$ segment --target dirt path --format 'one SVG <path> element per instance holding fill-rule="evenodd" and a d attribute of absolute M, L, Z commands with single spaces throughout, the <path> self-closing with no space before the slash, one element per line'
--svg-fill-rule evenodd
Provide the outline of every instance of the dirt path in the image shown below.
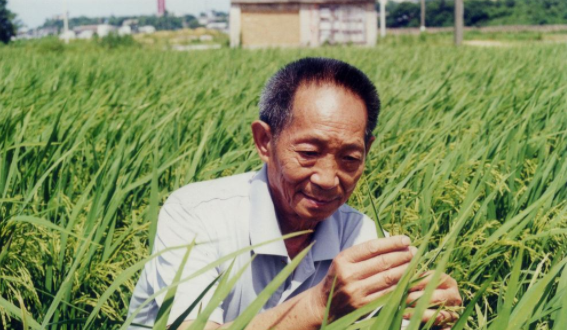
<path fill-rule="evenodd" d="M 508 47 L 512 46 L 512 43 L 508 42 L 497 41 L 491 40 L 469 40 L 463 42 L 465 45 L 481 47 Z"/>

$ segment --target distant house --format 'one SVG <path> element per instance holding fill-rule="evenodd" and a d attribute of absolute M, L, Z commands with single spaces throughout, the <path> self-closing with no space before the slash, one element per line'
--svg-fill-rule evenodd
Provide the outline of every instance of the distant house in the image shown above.
<path fill-rule="evenodd" d="M 213 22 L 206 24 L 206 26 L 204 26 L 208 29 L 217 30 L 227 33 L 225 32 L 228 32 L 228 23 L 226 22 Z"/>
<path fill-rule="evenodd" d="M 39 28 L 35 30 L 34 35 L 35 38 L 40 38 L 48 36 L 53 36 L 58 34 L 58 30 L 57 27 L 47 27 L 45 28 Z"/>
<path fill-rule="evenodd" d="M 375 8 L 375 0 L 231 0 L 230 19 L 230 42 L 232 47 L 240 46 L 247 47 L 298 46 L 316 47 L 325 44 L 355 44 L 372 46 L 376 44 L 377 32 L 377 14 Z"/>
<path fill-rule="evenodd" d="M 19 28 L 15 37 L 11 38 L 15 40 L 28 39 L 33 39 L 45 37 L 50 36 L 55 36 L 59 35 L 59 31 L 58 31 L 57 27 L 52 27 L 40 28 L 30 29 L 24 26 L 24 27 Z"/>
<path fill-rule="evenodd" d="M 81 39 L 86 40 L 92 39 L 95 33 L 94 31 L 90 30 L 84 30 L 77 34 L 77 39 Z"/>
<path fill-rule="evenodd" d="M 228 34 L 228 24 L 226 15 L 219 12 L 213 11 L 212 10 L 203 13 L 197 18 L 199 25 L 203 26 L 208 29 L 212 29 L 220 31 Z"/>
<path fill-rule="evenodd" d="M 83 25 L 74 27 L 73 30 L 76 34 L 78 39 L 91 39 L 97 32 L 97 26 L 96 24 L 94 25 Z"/>
<path fill-rule="evenodd" d="M 17 30 L 17 33 L 15 37 L 12 37 L 12 39 L 17 40 L 28 39 L 32 39 L 34 35 L 34 30 L 30 29 L 26 27 L 22 27 Z"/>
<path fill-rule="evenodd" d="M 205 15 L 203 15 L 197 18 L 199 25 L 204 26 L 208 24 L 209 22 L 209 17 Z"/>
<path fill-rule="evenodd" d="M 107 24 L 101 24 L 97 25 L 97 30 L 96 32 L 99 37 L 105 37 L 109 35 L 110 33 L 115 32 L 116 28 L 117 27 Z"/>
<path fill-rule="evenodd" d="M 127 19 L 122 22 L 122 26 L 129 26 L 133 28 L 138 26 L 138 19 Z"/>
<path fill-rule="evenodd" d="M 76 34 L 74 31 L 70 30 L 62 32 L 59 36 L 59 39 L 64 40 L 72 40 L 76 38 Z"/>
<path fill-rule="evenodd" d="M 123 36 L 130 35 L 132 34 L 132 30 L 131 26 L 127 25 L 124 25 L 118 28 L 118 35 Z"/>
<path fill-rule="evenodd" d="M 156 32 L 156 30 L 154 26 L 148 25 L 144 25 L 146 26 L 141 26 L 138 28 L 138 32 L 144 34 L 152 34 Z"/>
<path fill-rule="evenodd" d="M 199 24 L 203 26 L 205 26 L 209 24 L 218 22 L 222 22 L 226 21 L 226 16 L 221 16 L 215 11 L 211 10 L 201 13 L 200 15 L 197 19 Z"/>
<path fill-rule="evenodd" d="M 95 34 L 99 37 L 104 37 L 111 33 L 116 31 L 116 27 L 106 24 L 94 24 L 92 25 L 85 25 L 77 26 L 73 28 L 73 32 L 75 33 L 77 38 L 82 39 L 91 39 Z"/>

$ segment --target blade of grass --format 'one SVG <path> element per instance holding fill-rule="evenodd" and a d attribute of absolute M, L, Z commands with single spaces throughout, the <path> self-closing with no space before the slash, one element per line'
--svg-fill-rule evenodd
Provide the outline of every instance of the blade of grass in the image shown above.
<path fill-rule="evenodd" d="M 280 272 L 260 293 L 256 298 L 234 321 L 229 328 L 233 329 L 245 329 L 248 324 L 273 294 L 292 273 L 311 249 L 314 243 L 312 243 L 302 251 L 285 267 Z"/>
<path fill-rule="evenodd" d="M 171 288 L 167 291 L 163 301 L 158 311 L 155 322 L 154 327 L 158 329 L 166 328 L 169 317 L 177 289 L 177 286 Z M 195 241 L 194 239 L 187 249 L 182 259 L 178 269 L 173 279 L 174 283 L 179 281 L 183 272 L 185 268 L 185 265 L 193 248 L 195 245 Z M 216 280 L 210 285 L 212 286 L 216 281 Z"/>
<path fill-rule="evenodd" d="M 149 297 L 135 310 L 132 313 L 120 328 L 120 330 L 125 330 L 132 322 L 135 316 L 149 303 L 158 296 L 162 294 L 171 288 L 175 287 L 200 275 L 213 268 L 217 267 L 225 262 L 229 261 L 243 253 L 249 252 L 258 247 L 275 242 L 279 240 L 283 240 L 313 232 L 310 230 L 298 232 L 285 235 L 281 237 L 255 245 L 243 248 L 227 255 L 215 261 L 213 261 L 206 266 L 195 272 L 191 275 L 177 282 L 173 282 L 167 287 L 159 290 Z M 118 285 L 114 286 L 114 282 L 112 287 L 107 290 L 108 296 L 115 290 L 117 289 Z M 94 310 L 89 319 L 97 315 Z M 100 301 L 96 306 L 103 305 Z M 98 313 L 98 310 L 95 311 Z"/>
<path fill-rule="evenodd" d="M 250 259 L 229 281 L 229 276 L 231 275 L 234 262 L 232 262 L 230 266 L 225 273 L 216 290 L 213 296 L 203 311 L 200 313 L 187 330 L 203 330 L 210 316 L 214 311 L 222 302 L 226 298 L 230 292 L 234 287 L 239 279 L 251 264 L 254 259 L 256 255 L 253 255 Z"/>
<path fill-rule="evenodd" d="M 169 327 L 167 327 L 168 330 L 176 330 L 180 327 L 187 317 L 196 306 L 200 304 L 202 300 L 209 291 L 216 284 L 220 277 L 218 276 L 209 284 L 184 312 L 179 315 Z M 155 324 L 153 329 L 159 329 L 166 328 L 164 325 Z M 199 311 L 199 315 L 202 313 Z"/>

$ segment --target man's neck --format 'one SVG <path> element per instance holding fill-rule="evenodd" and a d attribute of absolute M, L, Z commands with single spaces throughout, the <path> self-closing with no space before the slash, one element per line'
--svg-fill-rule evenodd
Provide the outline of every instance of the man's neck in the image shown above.
<path fill-rule="evenodd" d="M 280 229 L 283 235 L 285 235 L 297 232 L 308 230 L 314 230 L 317 225 L 317 222 L 311 221 L 305 221 L 296 217 L 284 217 L 279 215 L 277 216 Z M 292 259 L 304 249 L 311 243 L 313 237 L 313 233 L 310 233 L 286 239 L 284 242 L 288 253 L 288 256 Z"/>
<path fill-rule="evenodd" d="M 274 208 L 281 233 L 285 235 L 308 230 L 314 230 L 318 223 L 319 222 L 301 218 L 296 214 L 286 212 L 284 207 L 280 204 L 280 199 L 273 194 L 274 188 L 268 184 L 271 197 L 274 204 Z M 314 233 L 297 236 L 284 240 L 289 257 L 292 259 L 310 244 Z"/>

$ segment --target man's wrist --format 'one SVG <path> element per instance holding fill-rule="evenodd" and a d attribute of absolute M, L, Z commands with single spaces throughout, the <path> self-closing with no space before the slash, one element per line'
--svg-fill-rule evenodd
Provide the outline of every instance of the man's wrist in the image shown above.
<path fill-rule="evenodd" d="M 319 285 L 313 287 L 305 292 L 308 296 L 305 300 L 308 305 L 307 307 L 309 311 L 310 319 L 312 319 L 315 326 L 319 327 L 323 324 L 326 307 L 326 302 L 323 298 L 319 289 Z"/>

